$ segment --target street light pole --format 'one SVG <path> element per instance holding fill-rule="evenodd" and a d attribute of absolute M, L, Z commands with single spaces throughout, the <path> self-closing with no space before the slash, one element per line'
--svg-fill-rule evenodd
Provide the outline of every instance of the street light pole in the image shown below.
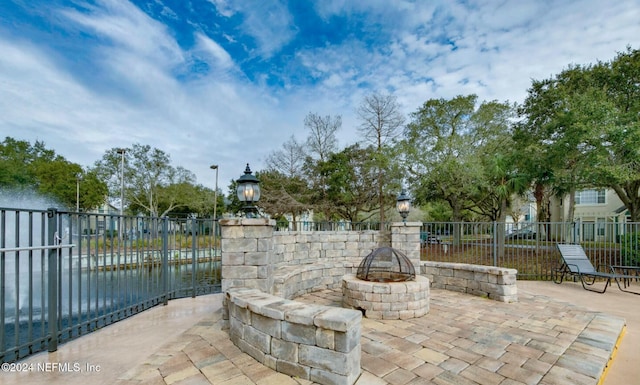
<path fill-rule="evenodd" d="M 81 178 L 79 173 L 77 174 L 76 175 L 76 212 L 79 212 L 79 185 Z"/>
<path fill-rule="evenodd" d="M 214 199 L 214 211 L 213 215 L 214 221 L 214 234 L 215 232 L 215 223 L 217 216 L 217 199 L 218 179 L 218 165 L 215 164 L 210 166 L 211 169 L 215 170 L 216 174 L 215 182 Z"/>
<path fill-rule="evenodd" d="M 122 148 L 117 148 L 116 152 L 121 155 L 121 192 L 120 213 L 120 217 L 118 222 L 119 238 L 120 239 L 122 239 L 122 221 L 124 202 L 124 158 L 126 150 Z"/>

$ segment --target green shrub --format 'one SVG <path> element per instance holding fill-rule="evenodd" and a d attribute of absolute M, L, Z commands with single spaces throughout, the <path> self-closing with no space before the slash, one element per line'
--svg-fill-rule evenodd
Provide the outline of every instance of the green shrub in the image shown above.
<path fill-rule="evenodd" d="M 276 224 L 278 228 L 284 228 L 284 229 L 288 228 L 289 222 L 285 216 L 281 216 L 277 218 L 277 220 Z"/>
<path fill-rule="evenodd" d="M 624 265 L 632 266 L 636 266 L 640 265 L 640 233 L 636 232 L 632 232 L 622 236 L 622 246 L 621 251 Z"/>

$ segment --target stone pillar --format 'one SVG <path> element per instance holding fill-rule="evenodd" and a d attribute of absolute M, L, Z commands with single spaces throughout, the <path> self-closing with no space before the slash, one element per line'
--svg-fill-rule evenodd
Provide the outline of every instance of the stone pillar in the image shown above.
<path fill-rule="evenodd" d="M 221 232 L 221 256 L 222 260 L 221 287 L 223 294 L 233 287 L 242 287 L 258 289 L 266 293 L 271 293 L 273 285 L 273 236 L 275 221 L 264 218 L 234 218 L 220 220 Z"/>
<path fill-rule="evenodd" d="M 422 226 L 422 222 L 395 222 L 391 224 L 391 247 L 404 253 L 413 264 L 417 275 L 420 274 L 420 231 Z"/>

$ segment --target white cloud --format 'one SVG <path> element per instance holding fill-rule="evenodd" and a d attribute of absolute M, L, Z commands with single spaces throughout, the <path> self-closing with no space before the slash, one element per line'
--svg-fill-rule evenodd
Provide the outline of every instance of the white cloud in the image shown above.
<path fill-rule="evenodd" d="M 229 1 L 225 0 L 207 0 L 215 6 L 218 12 L 222 15 L 226 17 L 230 17 L 234 15 L 235 13 L 234 9 L 233 8 L 229 3 Z"/>
<path fill-rule="evenodd" d="M 253 55 L 269 58 L 278 52 L 284 46 L 292 40 L 297 31 L 293 23 L 293 19 L 286 6 L 279 1 L 275 0 L 247 0 L 235 2 L 229 2 L 225 0 L 208 0 L 215 5 L 219 13 L 227 17 L 241 14 L 244 19 L 242 23 L 242 28 L 244 33 L 254 38 L 257 45 L 257 50 Z"/>
<path fill-rule="evenodd" d="M 315 3 L 314 7 L 319 16 L 328 21 L 333 16 L 351 16 L 355 14 L 361 14 L 368 15 L 371 19 L 382 20 L 387 19 L 392 24 L 403 24 L 403 20 L 398 20 L 398 16 L 403 19 L 418 16 L 421 22 L 427 22 L 431 17 L 424 17 L 434 10 L 435 6 L 432 1 L 426 2 L 416 2 L 401 0 L 395 0 L 392 5 L 386 0 L 351 1 L 347 0 L 323 0 Z M 416 15 L 416 11 L 421 11 L 419 15 Z"/>
<path fill-rule="evenodd" d="M 217 43 L 202 33 L 196 33 L 197 46 L 196 47 L 195 52 L 202 51 L 211 59 L 210 62 L 216 67 L 220 69 L 226 69 L 234 67 L 234 62 L 229 53 Z"/>
<path fill-rule="evenodd" d="M 90 31 L 101 37 L 110 39 L 116 48 L 124 49 L 135 52 L 139 55 L 154 61 L 168 65 L 176 65 L 184 62 L 184 57 L 179 46 L 170 35 L 166 27 L 153 19 L 129 2 L 118 0 L 98 0 L 99 6 L 87 6 L 92 12 L 84 13 L 71 9 L 64 9 L 60 13 L 69 20 L 77 24 L 82 31 Z"/>
<path fill-rule="evenodd" d="M 326 1 L 315 4 L 328 21 L 332 15 L 364 15 L 379 24 L 389 39 L 369 47 L 357 35 L 344 39 L 340 45 L 325 45 L 319 48 L 299 47 L 289 67 L 254 75 L 258 80 L 253 84 L 239 71 L 241 66 L 219 42 L 201 32 L 195 33 L 193 46 L 182 49 L 169 29 L 124 0 L 101 0 L 86 13 L 69 9 L 61 11 L 66 23 L 61 28 L 98 37 L 94 44 L 86 46 L 87 62 L 93 66 L 90 75 L 80 76 L 53 55 L 46 42 L 0 36 L 0 135 L 33 141 L 39 139 L 73 162 L 89 166 L 109 148 L 140 142 L 169 152 L 174 163 L 195 172 L 199 181 L 212 188 L 214 175 L 208 165 L 220 164 L 220 186 L 241 175 L 247 161 L 254 170 L 261 170 L 266 155 L 294 135 L 301 141 L 306 137 L 303 121 L 308 112 L 343 116 L 343 128 L 339 135 L 341 146 L 357 141 L 355 109 L 367 93 L 380 90 L 394 93 L 408 115 L 430 98 L 449 98 L 459 94 L 477 93 L 480 100 L 498 99 L 521 103 L 532 80 L 552 76 L 571 63 L 583 64 L 610 59 L 629 44 L 640 47 L 640 3 L 587 1 L 545 2 L 513 2 L 471 1 L 464 6 L 448 2 Z M 253 54 L 266 60 L 293 41 L 298 32 L 287 9 L 273 1 L 232 2 L 223 0 L 209 0 L 224 17 L 242 18 L 243 33 L 253 36 L 258 47 Z M 311 79 L 296 83 L 288 77 L 289 69 L 305 74 L 308 69 Z M 193 75 L 190 71 L 195 60 L 205 60 L 210 70 Z M 277 89 L 266 86 L 268 79 L 282 74 L 285 87 Z M 229 42 L 242 40 L 232 31 L 224 31 Z"/>
<path fill-rule="evenodd" d="M 414 3 L 415 8 L 397 23 L 398 30 L 389 48 L 393 54 L 380 60 L 373 50 L 364 56 L 371 63 L 370 82 L 380 88 L 390 83 L 401 98 L 409 99 L 403 94 L 408 91 L 415 94 L 413 105 L 418 106 L 429 98 L 450 97 L 460 94 L 476 93 L 483 99 L 522 101 L 532 78 L 545 78 L 559 72 L 570 63 L 589 63 L 599 59 L 609 59 L 628 44 L 637 46 L 640 41 L 639 4 L 629 12 L 629 4 L 617 3 L 613 5 L 595 1 L 558 2 L 501 2 L 486 1 L 468 3 L 464 6 L 450 2 Z M 331 2 L 325 7 L 335 13 L 347 5 Z M 422 19 L 415 15 L 425 15 Z"/>
<path fill-rule="evenodd" d="M 48 58 L 48 51 L 27 41 L 8 40 L 0 37 L 0 85 L 0 100 L 12 101 L 11 106 L 0 104 L 0 134 L 30 141 L 41 140 L 71 161 L 90 166 L 110 148 L 140 143 L 148 144 L 170 154 L 174 163 L 196 172 L 201 182 L 212 171 L 207 168 L 210 162 L 220 163 L 220 179 L 225 182 L 242 174 L 246 162 L 260 161 L 270 149 L 281 145 L 280 138 L 272 134 L 279 123 L 279 115 L 273 108 L 274 99 L 241 79 L 233 80 L 214 71 L 201 78 L 186 82 L 178 82 L 173 72 L 188 62 L 183 59 L 191 54 L 179 49 L 175 41 L 153 20 L 137 14 L 127 6 L 109 3 L 106 9 L 95 10 L 86 16 L 66 10 L 66 15 L 83 29 L 88 28 L 101 38 L 108 37 L 112 43 L 92 47 L 101 64 L 94 70 L 104 77 L 118 81 L 108 87 L 94 88 Z M 233 65 L 231 58 L 212 41 L 200 36 L 198 48 L 205 49 L 223 70 Z"/>

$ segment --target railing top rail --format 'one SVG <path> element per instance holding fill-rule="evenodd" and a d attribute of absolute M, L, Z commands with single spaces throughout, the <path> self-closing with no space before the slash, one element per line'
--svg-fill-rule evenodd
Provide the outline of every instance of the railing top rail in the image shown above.
<path fill-rule="evenodd" d="M 63 244 L 59 245 L 39 246 L 20 247 L 4 248 L 0 248 L 0 253 L 9 252 L 21 251 L 40 250 L 55 249 L 68 248 L 72 248 L 76 246 L 75 244 Z"/>
<path fill-rule="evenodd" d="M 28 212 L 41 213 L 45 213 L 48 211 L 45 209 L 40 209 L 22 208 L 2 207 L 0 207 L 0 211 L 11 211 Z"/>

